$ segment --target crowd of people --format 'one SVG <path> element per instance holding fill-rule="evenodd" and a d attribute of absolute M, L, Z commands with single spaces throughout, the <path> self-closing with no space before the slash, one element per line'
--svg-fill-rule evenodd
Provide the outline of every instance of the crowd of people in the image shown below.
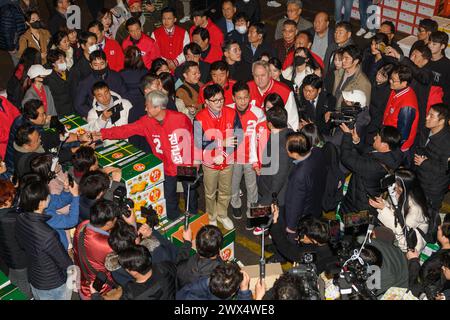
<path fill-rule="evenodd" d="M 72 0 L 53 0 L 50 19 L 44 22 L 35 1 L 7 1 L 0 9 L 17 18 L 2 29 L 0 45 L 10 53 L 17 65 L 6 86 L 0 89 L 0 264 L 10 279 L 26 295 L 37 300 L 69 300 L 74 294 L 73 273 L 79 273 L 77 296 L 83 300 L 228 299 L 379 299 L 391 288 L 408 288 L 416 298 L 450 300 L 450 219 L 439 212 L 450 183 L 450 133 L 450 61 L 445 54 L 449 38 L 432 19 L 420 20 L 418 39 L 406 55 L 397 43 L 394 23 L 383 20 L 377 30 L 367 26 L 367 11 L 361 22 L 361 29 L 355 34 L 349 20 L 348 1 L 335 1 L 336 13 L 333 20 L 326 11 L 317 12 L 312 22 L 304 18 L 302 0 L 286 0 L 286 15 L 277 22 L 274 39 L 267 37 L 268 29 L 261 14 L 260 0 L 206 1 L 218 4 L 215 14 L 194 2 L 183 0 L 182 24 L 192 19 L 193 26 L 188 30 L 177 24 L 176 0 L 121 0 L 111 9 L 103 8 L 103 1 L 87 1 L 93 19 L 85 30 L 67 28 L 67 11 Z M 195 216 L 204 207 L 210 221 L 193 236 L 190 227 L 183 231 L 184 244 L 178 248 L 155 229 L 155 223 L 138 223 L 134 214 L 117 201 L 116 192 L 124 187 L 120 168 L 100 168 L 94 149 L 123 139 L 162 160 L 164 167 L 164 192 L 168 220 L 173 221 L 182 216 L 180 199 L 189 197 L 187 212 Z M 301 268 L 282 274 L 268 291 L 262 278 L 252 289 L 249 275 L 235 262 L 222 261 L 220 253 L 224 240 L 218 224 L 228 231 L 241 224 L 256 236 L 271 236 L 273 256 L 267 262 L 298 263 Z M 59 119 L 76 113 L 88 122 L 84 133 L 68 133 Z M 203 175 L 196 189 L 176 177 L 181 166 L 195 167 Z M 255 225 L 252 208 L 270 208 L 272 222 L 270 227 Z M 372 265 L 380 268 L 380 285 L 371 291 L 362 279 Z M 350 286 L 364 288 L 350 295 L 339 290 L 338 279 L 344 277 Z M 370 42 L 367 47 L 359 47 L 354 40 L 364 35 Z M 281 7 L 278 1 L 266 1 L 269 7 Z M 183 196 L 177 195 L 177 183 L 183 187 Z M 204 193 L 205 204 L 199 203 L 199 193 Z M 332 212 L 336 219 L 326 219 L 324 214 Z M 342 277 L 352 271 L 356 276 Z"/>

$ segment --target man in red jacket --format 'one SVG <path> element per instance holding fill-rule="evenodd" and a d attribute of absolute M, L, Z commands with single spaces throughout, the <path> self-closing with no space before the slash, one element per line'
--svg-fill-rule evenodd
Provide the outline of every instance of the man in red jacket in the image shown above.
<path fill-rule="evenodd" d="M 288 113 L 288 127 L 296 131 L 299 125 L 299 120 L 298 111 L 293 92 L 286 85 L 271 78 L 270 73 L 269 64 L 265 61 L 258 61 L 253 64 L 252 71 L 254 80 L 248 83 L 250 90 L 251 101 L 254 101 L 254 104 L 258 106 L 263 106 L 265 98 L 271 93 L 277 93 L 282 98 Z"/>
<path fill-rule="evenodd" d="M 97 272 L 103 272 L 107 277 L 107 282 L 101 294 L 107 293 L 111 290 L 114 283 L 111 273 L 106 269 L 105 262 L 106 256 L 113 251 L 109 245 L 108 240 L 110 231 L 114 226 L 117 220 L 116 213 L 116 209 L 112 201 L 104 200 L 100 200 L 91 208 L 90 219 L 83 222 L 78 226 L 75 233 L 73 242 L 74 262 L 80 268 L 81 274 L 81 280 L 80 297 L 84 300 L 91 300 L 90 286 L 95 280 Z"/>
<path fill-rule="evenodd" d="M 406 66 L 400 65 L 394 69 L 389 80 L 392 91 L 388 100 L 384 114 L 383 125 L 386 126 L 392 126 L 398 129 L 402 136 L 402 144 L 401 149 L 403 152 L 408 151 L 414 143 L 417 131 L 419 119 L 419 114 L 417 98 L 415 92 L 409 85 L 413 78 L 411 70 Z"/>
<path fill-rule="evenodd" d="M 233 100 L 236 102 L 230 106 L 236 110 L 242 125 L 242 129 L 244 134 L 244 139 L 242 143 L 238 145 L 235 155 L 235 163 L 233 164 L 232 193 L 231 204 L 233 211 L 233 217 L 236 219 L 242 219 L 242 205 L 240 197 L 240 188 L 242 177 L 245 177 L 247 205 L 246 217 L 250 217 L 250 206 L 258 201 L 257 178 L 257 172 L 259 167 L 258 160 L 258 147 L 257 130 L 261 125 L 265 125 L 266 121 L 264 112 L 261 108 L 250 103 L 249 86 L 244 82 L 239 81 L 233 87 Z M 262 230 L 259 228 L 253 232 L 256 235 L 261 234 Z M 247 229 L 252 229 L 248 219 L 247 220 Z"/>
<path fill-rule="evenodd" d="M 196 27 L 192 33 L 192 41 L 196 43 L 201 47 L 202 51 L 201 56 L 201 60 L 205 62 L 210 64 L 216 61 L 221 60 L 223 55 L 222 48 L 210 42 L 210 34 L 206 28 Z"/>
<path fill-rule="evenodd" d="M 204 175 L 204 183 L 206 203 L 206 211 L 209 216 L 209 223 L 217 226 L 217 221 L 221 222 L 225 229 L 230 230 L 234 228 L 232 220 L 226 215 L 231 198 L 231 187 L 233 170 L 232 166 L 235 149 L 242 139 L 243 134 L 241 122 L 235 110 L 224 106 L 224 100 L 223 89 L 216 83 L 205 88 L 204 92 L 205 102 L 205 108 L 198 113 L 194 121 L 194 135 L 196 151 L 195 154 L 195 161 L 202 164 Z"/>
<path fill-rule="evenodd" d="M 10 129 L 14 121 L 20 114 L 19 110 L 10 102 L 5 97 L 0 95 L 0 124 L 1 122 L 0 131 L 0 157 L 2 160 L 5 159 L 6 150 L 8 145 Z M 0 89 L 0 93 L 5 90 Z"/>
<path fill-rule="evenodd" d="M 104 27 L 102 23 L 98 21 L 92 21 L 88 26 L 88 31 L 94 33 L 97 37 L 97 46 L 99 50 L 103 50 L 105 52 L 108 64 L 111 70 L 118 72 L 124 68 L 124 54 L 118 42 L 112 39 L 105 37 Z"/>
<path fill-rule="evenodd" d="M 236 82 L 236 81 L 229 79 L 229 68 L 226 62 L 221 60 L 215 62 L 211 64 L 210 71 L 211 76 L 212 80 L 201 87 L 198 97 L 198 103 L 203 104 L 205 103 L 204 93 L 204 89 L 208 86 L 212 84 L 217 84 L 221 86 L 224 92 L 224 105 L 228 106 L 234 103 L 233 98 L 232 90 L 233 86 Z"/>
<path fill-rule="evenodd" d="M 153 61 L 161 56 L 160 50 L 155 40 L 143 33 L 141 27 L 141 23 L 139 19 L 132 17 L 126 21 L 126 27 L 130 35 L 123 41 L 122 46 L 124 50 L 128 47 L 133 45 L 138 47 L 141 51 L 142 58 L 147 69 L 150 69 Z"/>
<path fill-rule="evenodd" d="M 190 119 L 185 115 L 179 112 L 166 109 L 168 98 L 163 92 L 156 90 L 146 95 L 146 109 L 147 115 L 142 117 L 137 121 L 131 124 L 101 130 L 93 135 L 98 139 L 125 139 L 134 135 L 137 135 L 145 137 L 152 150 L 154 155 L 163 161 L 165 178 L 164 185 L 164 192 L 167 202 L 167 215 L 170 220 L 175 220 L 179 215 L 177 196 L 176 192 L 177 178 L 177 167 L 192 165 L 193 152 L 192 148 L 193 146 L 192 125 Z M 192 215 L 197 213 L 197 200 L 195 190 L 191 190 L 190 195 L 190 204 L 189 211 Z M 187 195 L 187 183 L 182 183 Z"/>
<path fill-rule="evenodd" d="M 211 19 L 207 17 L 205 10 L 197 10 L 192 13 L 194 25 L 190 29 L 189 33 L 192 41 L 194 41 L 193 36 L 193 31 L 198 27 L 207 29 L 211 37 L 210 43 L 220 48 L 223 44 L 224 40 L 224 36 L 221 29 L 217 25 L 213 23 Z"/>
<path fill-rule="evenodd" d="M 151 36 L 156 42 L 161 52 L 161 57 L 167 61 L 170 70 L 174 71 L 177 67 L 185 61 L 183 50 L 184 46 L 190 43 L 190 39 L 186 30 L 174 24 L 177 20 L 176 16 L 175 9 L 168 7 L 162 10 L 162 26 L 156 29 Z"/>

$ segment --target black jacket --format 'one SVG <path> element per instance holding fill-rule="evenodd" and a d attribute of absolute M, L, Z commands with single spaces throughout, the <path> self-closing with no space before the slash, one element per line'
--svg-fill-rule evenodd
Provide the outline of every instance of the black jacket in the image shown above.
<path fill-rule="evenodd" d="M 238 42 L 241 48 L 242 49 L 245 44 L 248 43 L 248 33 L 240 34 L 238 31 L 234 30 L 232 31 L 226 35 L 225 36 L 225 40 L 234 40 Z"/>
<path fill-rule="evenodd" d="M 284 207 L 285 203 L 285 197 L 287 186 L 287 179 L 290 171 L 293 166 L 292 160 L 289 157 L 285 148 L 287 135 L 291 132 L 293 132 L 292 129 L 285 129 L 279 133 L 271 133 L 267 144 L 263 154 L 262 165 L 263 174 L 258 177 L 258 203 L 262 205 L 270 205 L 272 202 L 272 197 L 273 193 L 277 193 L 279 205 Z M 271 153 L 276 152 L 276 155 Z"/>
<path fill-rule="evenodd" d="M 74 64 L 70 71 L 69 80 L 71 86 L 71 90 L 73 97 L 75 97 L 77 93 L 77 89 L 80 82 L 89 76 L 92 72 L 92 70 L 89 61 L 82 54 L 82 56 L 79 61 Z"/>
<path fill-rule="evenodd" d="M 267 42 L 264 41 L 263 43 L 258 46 L 254 54 L 251 48 L 251 44 L 249 43 L 245 43 L 242 47 L 242 59 L 248 63 L 253 65 L 253 62 L 257 61 L 263 53 L 268 53 L 271 57 L 275 57 L 276 56 L 276 52 L 273 46 Z"/>
<path fill-rule="evenodd" d="M 356 212 L 369 209 L 368 198 L 367 194 L 372 197 L 379 196 L 382 191 L 380 187 L 380 180 L 388 173 L 381 163 L 393 170 L 397 169 L 401 162 L 403 157 L 401 151 L 397 150 L 384 153 L 374 152 L 364 152 L 360 153 L 358 149 L 359 145 L 357 147 L 353 144 L 351 134 L 344 134 L 341 147 L 341 159 L 342 163 L 352 174 L 349 184 L 348 189 L 341 207 L 342 213 Z"/>
<path fill-rule="evenodd" d="M 317 126 L 321 134 L 325 135 L 329 134 L 330 128 L 325 122 L 324 116 L 326 112 L 335 110 L 336 101 L 335 97 L 322 90 L 318 96 L 316 105 L 314 106 L 312 102 L 305 99 L 302 93 L 299 103 L 299 118 L 301 119 L 313 121 Z"/>
<path fill-rule="evenodd" d="M 234 29 L 232 31 L 228 32 L 227 33 L 227 28 L 225 16 L 224 18 L 223 16 L 214 22 L 221 30 L 224 36 L 224 39 L 228 38 L 228 36 Z"/>
<path fill-rule="evenodd" d="M 59 31 L 63 28 L 67 26 L 67 21 L 64 15 L 55 10 L 55 11 L 50 19 L 48 24 L 48 28 L 50 32 L 52 35 Z"/>
<path fill-rule="evenodd" d="M 58 116 L 62 116 L 69 115 L 74 113 L 73 102 L 73 94 L 72 96 L 70 81 L 68 80 L 70 76 L 70 72 L 66 70 L 66 80 L 64 80 L 54 71 L 47 77 L 46 77 L 44 82 L 50 89 L 54 100 L 55 106 Z"/>
<path fill-rule="evenodd" d="M 103 77 L 99 77 L 92 73 L 86 78 L 80 82 L 77 88 L 77 93 L 75 97 L 75 102 L 74 107 L 77 113 L 78 113 L 83 117 L 87 117 L 88 112 L 91 110 L 93 101 L 92 88 L 96 82 L 103 81 L 107 83 L 111 91 L 113 91 L 123 97 L 126 94 L 124 82 L 120 74 L 114 71 L 108 69 Z"/>
<path fill-rule="evenodd" d="M 381 129 L 385 110 L 391 91 L 390 87 L 389 82 L 379 85 L 374 82 L 372 84 L 370 104 L 369 109 L 370 117 L 370 121 L 367 127 L 366 144 L 371 145 L 374 138 L 380 129 Z"/>
<path fill-rule="evenodd" d="M 416 172 L 423 190 L 424 190 L 426 195 L 433 195 L 432 198 L 436 197 L 443 198 L 448 188 L 450 180 L 450 172 L 448 166 L 448 160 L 450 157 L 450 130 L 448 126 L 445 126 L 441 131 L 436 134 L 430 136 L 428 144 L 421 144 L 419 152 L 429 158 L 423 162 L 422 165 L 418 166 Z"/>
<path fill-rule="evenodd" d="M 249 19 L 251 23 L 261 22 L 261 11 L 260 4 L 258 0 L 250 0 L 247 2 L 241 1 L 243 0 L 237 0 L 236 3 L 237 12 L 244 12 Z"/>
<path fill-rule="evenodd" d="M 177 267 L 177 274 L 178 288 L 181 288 L 186 285 L 197 281 L 203 277 L 208 277 L 215 268 L 220 264 L 224 263 L 219 256 L 217 259 L 202 258 L 199 254 L 195 254 L 188 259 L 179 263 Z"/>
<path fill-rule="evenodd" d="M 228 65 L 230 78 L 237 81 L 247 82 L 253 79 L 252 74 L 252 69 L 250 64 L 244 60 L 240 60 L 242 61 L 237 62 L 232 65 Z"/>
<path fill-rule="evenodd" d="M 301 263 L 305 253 L 316 253 L 316 261 L 315 263 L 317 268 L 318 274 L 322 273 L 324 271 L 331 271 L 337 262 L 337 259 L 334 255 L 328 244 L 323 245 L 321 246 L 309 244 L 294 244 L 287 239 L 285 230 L 283 230 L 282 223 L 277 223 L 271 225 L 270 234 L 278 252 L 290 262 L 294 262 Z"/>
<path fill-rule="evenodd" d="M 0 257 L 6 264 L 10 269 L 25 269 L 27 266 L 27 258 L 25 253 L 19 245 L 17 241 L 15 231 L 16 227 L 16 223 L 18 215 L 14 208 L 7 208 L 3 209 L 0 209 Z"/>
<path fill-rule="evenodd" d="M 209 82 L 211 80 L 210 71 L 210 64 L 200 60 L 199 64 L 200 74 L 201 72 L 200 82 L 205 83 Z M 174 73 L 177 79 L 180 79 L 184 83 L 183 70 L 184 63 L 183 63 L 176 68 Z"/>
<path fill-rule="evenodd" d="M 286 226 L 292 230 L 296 230 L 300 217 L 311 215 L 316 217 L 320 217 L 322 213 L 322 198 L 325 190 L 326 178 L 326 160 L 322 149 L 314 147 L 313 148 L 309 157 L 294 165 L 289 175 L 285 201 L 286 213 Z"/>
<path fill-rule="evenodd" d="M 50 219 L 49 215 L 34 213 L 23 213 L 18 216 L 16 226 L 16 236 L 20 246 L 25 250 L 28 260 L 28 275 L 31 285 L 37 289 L 44 290 L 48 290 L 57 288 L 63 285 L 67 279 L 67 268 L 73 263 L 61 242 L 56 231 L 47 225 L 46 221 Z"/>

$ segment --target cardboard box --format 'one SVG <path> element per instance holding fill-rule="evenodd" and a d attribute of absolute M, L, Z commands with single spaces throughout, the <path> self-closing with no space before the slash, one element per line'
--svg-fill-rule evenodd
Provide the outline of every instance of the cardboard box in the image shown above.
<path fill-rule="evenodd" d="M 360 20 L 360 15 L 359 10 L 360 9 L 356 8 L 353 7 L 351 11 L 351 18 L 355 19 Z"/>
<path fill-rule="evenodd" d="M 396 20 L 397 18 L 398 13 L 397 10 L 387 9 L 389 8 L 383 8 L 382 11 L 382 16 L 384 19 L 391 20 Z"/>
<path fill-rule="evenodd" d="M 78 115 L 72 114 L 61 118 L 60 121 L 63 125 L 64 124 L 68 132 L 75 133 L 78 131 L 81 135 L 83 133 L 82 130 L 87 130 L 88 124 L 85 120 Z"/>
<path fill-rule="evenodd" d="M 425 17 L 432 17 L 434 14 L 435 10 L 436 9 L 432 8 L 426 6 L 420 5 L 419 4 L 417 13 Z"/>
<path fill-rule="evenodd" d="M 105 146 L 101 146 L 96 148 L 95 152 L 99 162 L 99 166 L 103 168 L 115 165 L 117 163 L 133 156 L 141 156 L 145 155 L 145 153 L 131 144 L 121 139 L 119 142 Z"/>
<path fill-rule="evenodd" d="M 184 242 L 182 235 L 184 227 L 184 217 L 181 217 L 173 223 L 171 223 L 167 226 L 163 226 L 158 230 L 163 234 L 177 246 L 182 246 Z M 221 251 L 221 257 L 225 260 L 234 260 L 234 253 L 235 229 L 229 230 L 224 229 L 219 225 L 223 235 L 223 243 Z M 202 226 L 209 224 L 209 219 L 207 213 L 193 215 L 189 220 L 193 238 L 191 255 L 196 254 L 195 237 Z"/>
<path fill-rule="evenodd" d="M 439 3 L 439 0 L 419 0 L 421 4 L 423 4 L 433 7 L 437 7 Z"/>
<path fill-rule="evenodd" d="M 413 44 L 417 41 L 417 37 L 413 35 L 411 35 L 405 38 L 398 41 L 398 44 L 402 50 L 405 55 L 405 56 L 409 56 L 409 53 Z"/>
<path fill-rule="evenodd" d="M 265 277 L 265 282 L 267 290 L 273 287 L 275 282 L 280 276 L 283 272 L 282 268 L 280 263 L 272 263 L 270 264 L 266 264 L 265 269 L 266 276 Z M 251 265 L 240 268 L 245 271 L 249 274 L 250 280 L 250 290 L 254 290 L 256 284 L 259 278 L 259 265 Z"/>
<path fill-rule="evenodd" d="M 400 0 L 384 0 L 382 4 L 383 7 L 389 7 L 393 8 L 398 9 L 399 7 Z"/>
<path fill-rule="evenodd" d="M 1 289 L 0 290 L 0 300 L 28 300 L 28 299 L 24 293 L 20 291 L 17 287 L 11 284 Z"/>
<path fill-rule="evenodd" d="M 415 15 L 413 14 L 408 13 L 403 11 L 400 11 L 399 16 L 399 23 L 405 23 L 414 24 L 415 19 Z M 412 29 L 411 28 L 411 32 L 407 32 L 410 34 L 412 33 Z"/>
<path fill-rule="evenodd" d="M 401 3 L 400 8 L 405 11 L 412 13 L 416 13 L 417 9 L 417 3 L 414 3 L 402 0 Z"/>
<path fill-rule="evenodd" d="M 150 204 L 155 204 L 159 201 L 160 201 L 164 199 L 164 185 L 165 184 L 161 183 L 157 185 L 149 188 L 141 192 L 133 194 L 128 194 L 127 196 L 133 200 L 135 205 L 133 210 L 139 211 L 142 206 L 147 206 Z"/>
<path fill-rule="evenodd" d="M 406 23 L 399 21 L 398 25 L 397 26 L 397 31 L 403 32 L 408 34 L 412 34 L 413 32 L 413 25 L 411 24 Z M 406 54 L 405 51 L 404 53 Z"/>

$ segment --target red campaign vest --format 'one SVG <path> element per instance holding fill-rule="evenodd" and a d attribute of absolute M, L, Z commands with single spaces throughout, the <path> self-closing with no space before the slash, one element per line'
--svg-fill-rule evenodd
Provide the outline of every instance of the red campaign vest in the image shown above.
<path fill-rule="evenodd" d="M 275 80 L 271 80 L 269 87 L 262 96 L 255 82 L 253 80 L 248 83 L 250 91 L 250 98 L 252 102 L 253 100 L 255 105 L 264 107 L 264 101 L 267 96 L 271 93 L 275 93 L 279 94 L 285 105 L 287 102 L 291 91 L 288 86 L 282 83 Z"/>
<path fill-rule="evenodd" d="M 144 63 L 147 69 L 150 69 L 153 61 L 161 56 L 159 48 L 155 40 L 146 35 L 147 34 L 142 33 L 141 39 L 138 41 L 137 46 L 141 51 L 143 56 L 142 57 Z M 128 47 L 134 45 L 130 39 L 130 35 L 123 41 L 122 47 L 124 50 Z"/>
<path fill-rule="evenodd" d="M 210 45 L 210 50 L 207 56 L 203 59 L 201 60 L 207 63 L 211 64 L 217 61 L 222 60 L 223 54 L 221 47 L 219 47 L 213 44 Z"/>
<path fill-rule="evenodd" d="M 236 110 L 236 114 L 239 116 L 242 126 L 244 134 L 244 142 L 239 145 L 235 154 L 234 161 L 236 163 L 243 164 L 247 164 L 252 163 L 250 157 L 253 147 L 257 156 L 257 139 L 253 141 L 252 140 L 253 137 L 257 138 L 257 130 L 258 130 L 261 125 L 261 123 L 265 123 L 265 118 L 264 111 L 260 108 L 252 104 L 251 103 L 244 114 L 242 114 L 236 109 L 235 103 L 229 106 Z M 253 160 L 257 160 L 257 158 Z"/>
<path fill-rule="evenodd" d="M 233 136 L 235 119 L 236 115 L 236 110 L 223 106 L 220 117 L 214 117 L 207 107 L 203 109 L 196 115 L 196 121 L 200 122 L 201 124 L 203 136 L 201 141 L 224 140 L 229 137 Z M 195 160 L 202 160 L 203 165 L 216 170 L 221 170 L 227 167 L 228 165 L 233 163 L 233 154 L 226 154 L 226 148 L 222 147 L 218 147 L 211 150 L 202 150 L 196 149 Z M 214 164 L 213 159 L 221 154 L 224 156 L 225 160 L 221 165 Z"/>
<path fill-rule="evenodd" d="M 216 24 L 215 25 L 209 17 L 208 19 L 208 23 L 206 27 L 209 33 L 210 37 L 210 43 L 219 47 L 220 48 L 222 47 L 224 40 L 224 36 L 222 31 Z M 189 34 L 191 42 L 192 42 L 192 34 L 194 30 L 196 27 L 194 24 L 190 29 Z"/>
<path fill-rule="evenodd" d="M 224 106 L 229 106 L 234 103 L 232 95 L 232 88 L 236 81 L 234 80 L 229 79 L 227 84 L 223 87 L 224 91 L 224 96 L 225 100 L 224 102 Z M 198 102 L 199 104 L 203 104 L 205 103 L 204 94 L 204 89 L 208 86 L 212 84 L 214 84 L 214 82 L 210 81 L 201 87 L 199 93 L 198 98 Z"/>
<path fill-rule="evenodd" d="M 419 119 L 419 112 L 417 98 L 415 93 L 413 89 L 408 87 L 398 93 L 392 90 L 385 109 L 383 121 L 383 125 L 388 126 L 398 127 L 398 118 L 401 108 L 408 106 L 414 108 L 416 111 L 415 118 L 413 124 L 411 128 L 410 134 L 406 141 L 402 144 L 401 150 L 404 151 L 408 150 L 413 144 L 416 136 Z"/>
<path fill-rule="evenodd" d="M 118 42 L 112 39 L 105 38 L 105 46 L 103 50 L 105 53 L 107 59 L 108 65 L 110 69 L 117 72 L 121 71 L 124 67 L 124 54 L 120 45 Z"/>
<path fill-rule="evenodd" d="M 174 26 L 174 34 L 171 36 L 168 35 L 164 27 L 163 26 L 154 30 L 154 34 L 158 47 L 160 48 L 161 56 L 166 59 L 171 60 L 175 60 L 183 51 L 183 43 L 186 31 L 182 28 L 178 26 Z"/>

